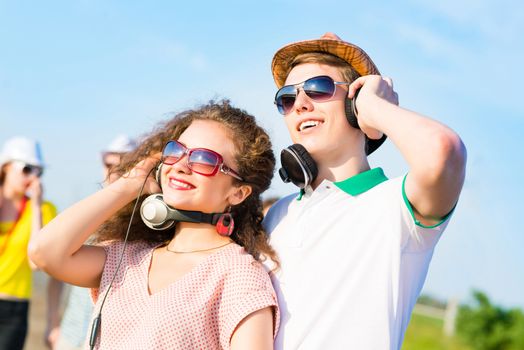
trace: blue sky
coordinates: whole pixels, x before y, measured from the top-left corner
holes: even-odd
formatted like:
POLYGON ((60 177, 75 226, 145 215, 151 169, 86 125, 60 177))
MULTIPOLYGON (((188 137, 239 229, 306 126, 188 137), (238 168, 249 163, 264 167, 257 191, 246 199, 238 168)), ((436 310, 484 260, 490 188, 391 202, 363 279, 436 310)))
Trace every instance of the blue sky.
MULTIPOLYGON (((189 108, 213 98, 229 98, 236 105, 256 115, 271 135, 277 153, 290 143, 284 124, 272 103, 275 89, 270 72, 270 62, 274 52, 288 42, 316 38, 329 30, 365 49, 384 75, 392 77, 401 105, 441 121, 458 131, 468 148, 468 169, 463 193, 451 223, 436 250, 423 292, 442 298, 456 297, 468 302, 472 287, 484 290, 497 304, 524 307, 524 233, 519 218, 524 208, 520 199, 524 197, 521 135, 524 131, 524 111, 521 94, 523 77, 521 65, 524 60, 524 6, 518 1, 366 1, 235 1, 209 2, 72 0, 68 1, 0 1, 0 143, 15 135, 25 135, 41 141, 48 168, 44 177, 46 197, 62 209, 96 190, 101 179, 100 151, 118 134, 141 135, 174 112, 189 108)), ((382 166, 390 178, 407 173, 406 163, 389 142, 371 157, 372 166, 382 166)), ((277 177, 267 195, 284 195, 295 190, 277 177)))

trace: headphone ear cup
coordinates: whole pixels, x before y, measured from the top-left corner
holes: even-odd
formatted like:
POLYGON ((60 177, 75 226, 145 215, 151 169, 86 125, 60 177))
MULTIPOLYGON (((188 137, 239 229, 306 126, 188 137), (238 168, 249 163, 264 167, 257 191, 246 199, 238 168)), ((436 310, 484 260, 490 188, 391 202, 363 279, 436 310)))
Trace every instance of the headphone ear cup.
POLYGON ((318 169, 314 160, 306 149, 305 147, 300 144, 295 144, 288 147, 295 151, 299 157, 299 158, 305 165, 305 169, 307 172, 310 179, 310 183, 317 177, 318 173, 318 169))
POLYGON ((167 205, 163 200, 163 195, 158 193, 148 196, 142 203, 140 209, 140 214, 143 221, 149 228, 156 230, 164 230, 169 228, 175 224, 175 220, 170 218, 170 209, 167 205))
POLYGON ((232 233, 234 229, 234 222, 233 218, 230 213, 223 213, 220 217, 216 225, 216 229, 218 233, 222 236, 230 236, 232 233))
MULTIPOLYGON (((355 102, 361 89, 358 89, 352 99, 346 98, 345 103, 345 111, 347 120, 350 125, 356 129, 360 129, 358 122, 356 105, 355 102)), ((367 138, 369 137, 365 136, 366 140, 366 146, 365 151, 367 156, 373 152, 386 140, 387 136, 384 134, 381 138, 376 140, 367 138)))
POLYGON ((281 160, 282 168, 278 171, 281 177, 284 182, 291 182, 302 189, 311 184, 318 175, 318 169, 314 160, 304 147, 299 144, 294 144, 281 151, 281 160))
POLYGON ((346 98, 345 101, 345 111, 346 117, 348 122, 353 128, 360 129, 357 118, 356 113, 356 109, 354 105, 355 98, 356 96, 352 99, 346 98))

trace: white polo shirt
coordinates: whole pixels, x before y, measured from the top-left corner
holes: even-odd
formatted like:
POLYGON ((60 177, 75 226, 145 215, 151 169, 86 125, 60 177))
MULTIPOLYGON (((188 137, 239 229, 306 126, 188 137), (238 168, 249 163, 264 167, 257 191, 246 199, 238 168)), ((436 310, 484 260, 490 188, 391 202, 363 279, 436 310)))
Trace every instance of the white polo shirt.
POLYGON ((425 227, 415 220, 411 207, 404 193, 403 178, 387 180, 381 168, 376 168, 336 183, 325 180, 313 191, 285 197, 272 206, 264 222, 272 244, 280 257, 281 267, 272 278, 277 294, 281 312, 281 327, 275 342, 275 349, 331 350, 336 349, 400 349, 404 333, 409 321, 411 312, 422 288, 435 245, 447 224, 449 217, 440 224, 430 227, 425 227))

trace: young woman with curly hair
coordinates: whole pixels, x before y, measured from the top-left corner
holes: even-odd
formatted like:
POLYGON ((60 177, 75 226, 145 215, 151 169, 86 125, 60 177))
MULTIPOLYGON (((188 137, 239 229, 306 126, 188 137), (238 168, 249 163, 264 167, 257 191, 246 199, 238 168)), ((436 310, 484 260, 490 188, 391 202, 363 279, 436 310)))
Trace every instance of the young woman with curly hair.
POLYGON ((122 176, 107 187, 67 209, 45 228, 31 249, 31 256, 37 265, 53 276, 69 283, 91 288, 97 313, 107 292, 107 301, 103 309, 100 333, 94 347, 116 349, 145 348, 272 349, 279 322, 278 304, 268 274, 260 262, 267 258, 279 263, 261 224, 263 218, 260 194, 269 187, 275 163, 269 137, 252 116, 224 101, 212 102, 197 109, 182 112, 147 136, 136 150, 124 156, 120 165, 114 171, 122 176), (177 210, 213 214, 220 219, 218 224, 178 221, 171 229, 153 231, 136 214, 131 222, 127 247, 123 242, 132 213, 135 199, 142 185, 144 186, 141 202, 151 193, 162 193, 164 202, 177 210), (90 246, 83 243, 96 231, 99 244, 90 246), (160 185, 154 180, 154 170, 159 160, 163 163, 159 170, 160 185), (117 268, 123 250, 122 267, 117 268))

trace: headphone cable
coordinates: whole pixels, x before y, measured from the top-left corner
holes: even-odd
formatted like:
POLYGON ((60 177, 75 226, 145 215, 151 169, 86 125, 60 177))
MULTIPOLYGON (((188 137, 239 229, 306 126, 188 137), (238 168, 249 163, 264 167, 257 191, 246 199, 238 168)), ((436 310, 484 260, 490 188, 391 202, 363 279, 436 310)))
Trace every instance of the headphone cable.
POLYGON ((121 266, 121 265, 127 244, 128 237, 133 220, 135 212, 144 188, 147 181, 149 177, 153 170, 157 167, 155 165, 148 173, 140 189, 133 208, 127 230, 125 236, 117 267, 114 273, 108 288, 105 293, 98 313, 94 319, 91 326, 91 331, 89 341, 90 349, 93 350, 97 340, 100 329, 101 320, 101 316, 102 310, 109 292, 111 290, 114 280, 115 280, 121 266))

